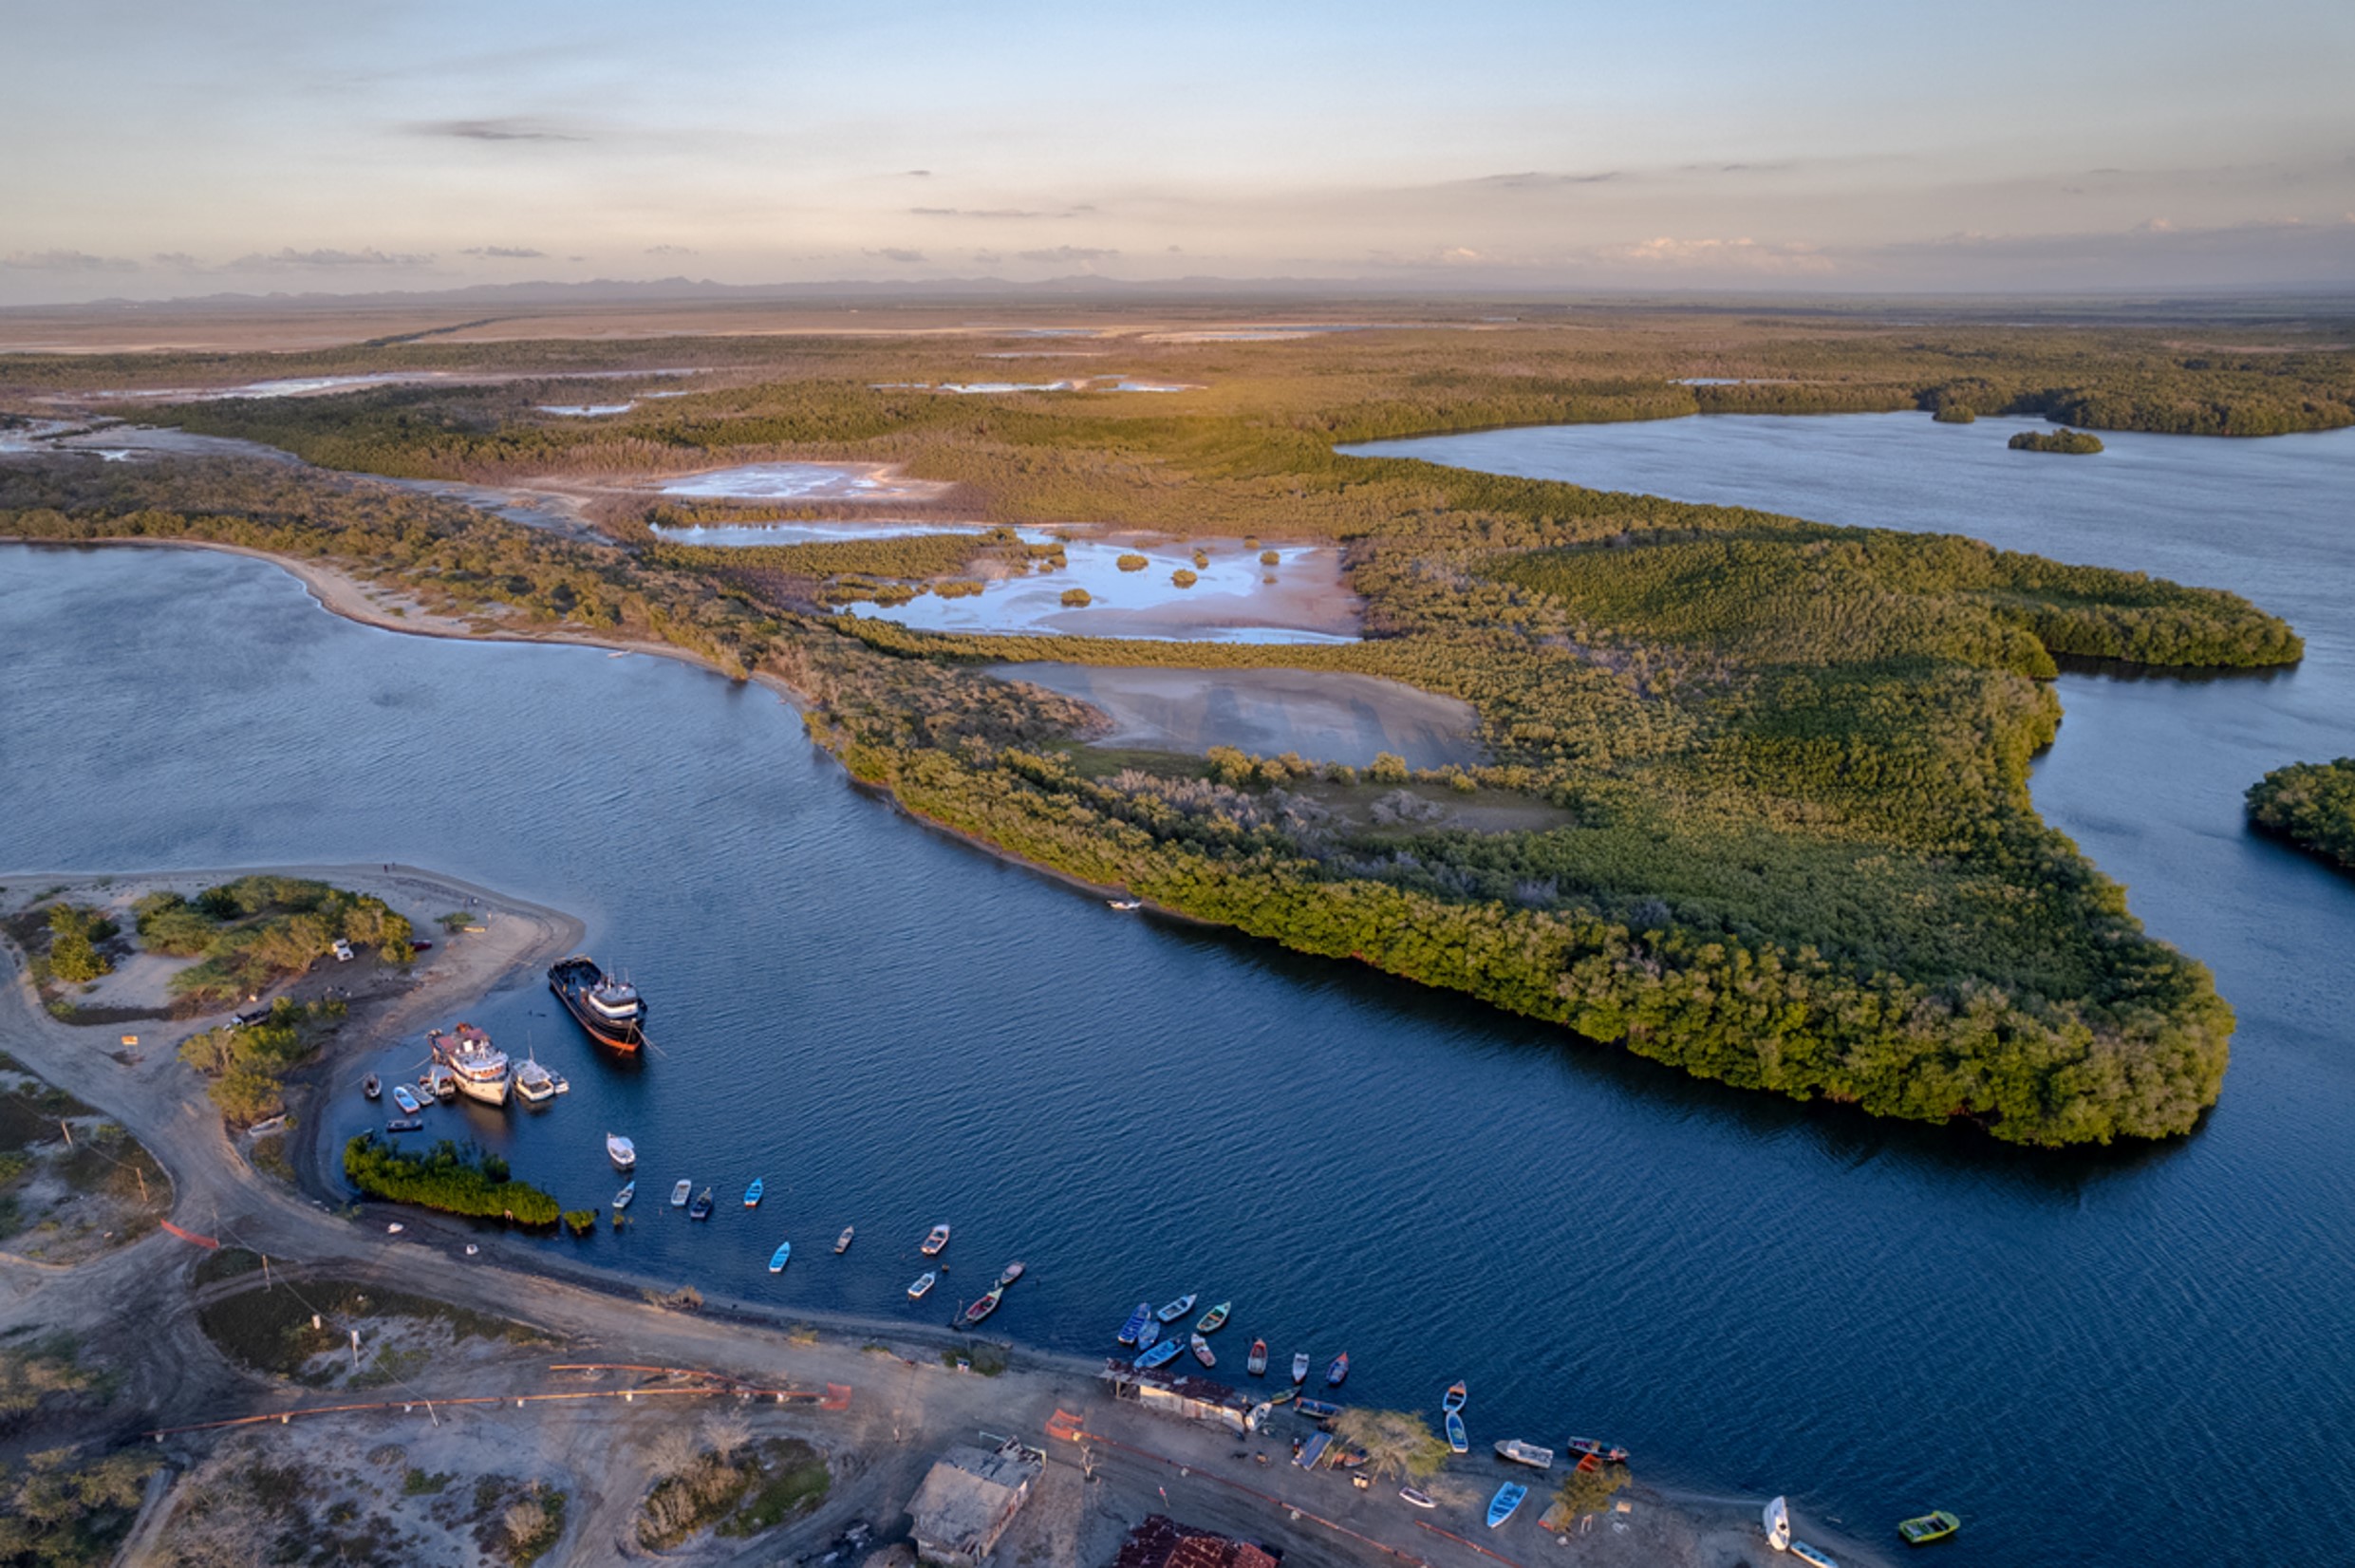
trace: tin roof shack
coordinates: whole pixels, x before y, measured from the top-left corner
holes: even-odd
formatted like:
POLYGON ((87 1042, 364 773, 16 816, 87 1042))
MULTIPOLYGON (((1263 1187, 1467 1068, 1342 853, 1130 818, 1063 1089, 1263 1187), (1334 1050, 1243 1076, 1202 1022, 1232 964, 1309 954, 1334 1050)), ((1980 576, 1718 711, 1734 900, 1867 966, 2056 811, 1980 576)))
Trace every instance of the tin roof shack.
POLYGON ((1183 1419, 1217 1425, 1239 1435, 1250 1430, 1249 1414, 1256 1403, 1249 1395, 1221 1383, 1162 1370, 1140 1371, 1130 1362, 1114 1359, 1108 1361, 1101 1376, 1112 1384, 1115 1397, 1136 1402, 1148 1409, 1183 1419))
POLYGON ((1010 1440, 993 1451, 968 1447, 954 1448, 933 1465, 908 1505, 917 1550, 923 1560, 954 1568, 979 1568, 992 1551, 1043 1470, 1043 1455, 1010 1440))
POLYGON ((1278 1568, 1279 1559, 1260 1547, 1179 1524, 1161 1515, 1149 1515, 1127 1538, 1110 1568, 1278 1568))

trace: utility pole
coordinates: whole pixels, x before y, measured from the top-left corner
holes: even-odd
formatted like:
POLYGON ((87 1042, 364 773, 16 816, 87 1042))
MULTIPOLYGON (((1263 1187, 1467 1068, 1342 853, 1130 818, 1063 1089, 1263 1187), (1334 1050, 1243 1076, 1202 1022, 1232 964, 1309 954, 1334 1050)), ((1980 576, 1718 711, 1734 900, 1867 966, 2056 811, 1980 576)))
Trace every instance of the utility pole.
POLYGON ((61 1117, 60 1124, 65 1143, 70 1150, 73 1146, 73 1140, 69 1122, 61 1117))

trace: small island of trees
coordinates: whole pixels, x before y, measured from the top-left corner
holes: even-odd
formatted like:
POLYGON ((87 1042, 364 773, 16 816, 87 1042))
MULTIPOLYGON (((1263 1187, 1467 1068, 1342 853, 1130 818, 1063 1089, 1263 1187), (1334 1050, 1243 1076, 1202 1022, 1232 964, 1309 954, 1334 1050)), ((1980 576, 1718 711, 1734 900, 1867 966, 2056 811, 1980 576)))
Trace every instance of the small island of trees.
POLYGON ((442 1139, 430 1151, 413 1155, 401 1152, 373 1130, 357 1135, 346 1144, 344 1159, 345 1175, 364 1194, 464 1216, 505 1219, 532 1227, 556 1224, 561 1213, 556 1199, 539 1189, 512 1180, 506 1160, 442 1139))
POLYGON ((2343 757, 2328 763, 2297 763, 2274 771, 2250 789, 2246 798, 2252 823, 2343 868, 2355 870, 2355 757, 2343 757))
POLYGON ((2054 432, 2020 432, 2010 437, 2008 445, 2010 450, 2078 455, 2099 454, 2103 450, 2103 442, 2096 437, 2082 431, 2064 427, 2054 432))

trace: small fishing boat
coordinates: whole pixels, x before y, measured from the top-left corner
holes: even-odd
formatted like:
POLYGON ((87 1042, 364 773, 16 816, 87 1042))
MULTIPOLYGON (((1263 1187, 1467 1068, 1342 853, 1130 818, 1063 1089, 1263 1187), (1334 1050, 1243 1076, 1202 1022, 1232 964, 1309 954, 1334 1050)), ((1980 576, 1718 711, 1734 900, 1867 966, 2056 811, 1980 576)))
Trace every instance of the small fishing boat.
POLYGON ((1153 1370, 1165 1365, 1180 1353, 1183 1347, 1181 1342, 1173 1336, 1155 1345, 1139 1355, 1133 1363, 1138 1370, 1153 1370))
POLYGON ((395 1222, 387 1223, 387 1234, 397 1235, 402 1233, 405 1229, 403 1223, 395 1222))
POLYGON ((1297 1352, 1292 1361, 1291 1379, 1296 1388, 1306 1381, 1311 1366, 1311 1360, 1307 1352, 1297 1352))
POLYGON ((1188 1293, 1162 1306, 1155 1315, 1162 1323, 1170 1323, 1175 1321, 1189 1312, 1198 1297, 1195 1293, 1188 1293))
POLYGON ((1196 1332, 1206 1335, 1214 1333, 1224 1326, 1231 1315, 1231 1302, 1221 1302, 1208 1311, 1196 1324, 1196 1332))
POLYGON ((1266 1403, 1271 1407, 1279 1407, 1294 1401, 1299 1398, 1298 1391, 1286 1388, 1273 1394, 1266 1403))
POLYGON ((557 1091, 552 1075, 533 1057, 528 1055, 526 1062, 515 1066, 513 1071, 512 1092, 529 1107, 536 1108, 546 1105, 555 1097, 557 1091))
POLYGON ((1460 1412, 1453 1410, 1444 1411, 1444 1423, 1447 1436, 1451 1451, 1458 1454, 1468 1453, 1468 1441, 1466 1427, 1460 1412))
POLYGON ((1133 899, 1107 901, 1108 906, 1114 910, 1126 912, 1138 910, 1142 905, 1142 901, 1133 899))
POLYGON ((1246 1370, 1249 1374, 1256 1377, 1263 1375, 1269 1363, 1266 1342, 1262 1338, 1254 1340, 1246 1360, 1246 1370))
POLYGON ((1189 1348, 1196 1360, 1206 1369, 1215 1367, 1217 1359, 1203 1333, 1197 1332, 1190 1335, 1189 1348))
POLYGON ((938 1276, 935 1272, 927 1271, 919 1277, 907 1289, 906 1294, 911 1300, 922 1298, 935 1284, 938 1276))
POLYGON ((633 1141, 625 1135, 607 1133, 606 1138, 606 1148, 610 1161, 617 1168, 626 1170, 634 1168, 637 1158, 633 1141))
POLYGON ((1787 1550, 1790 1540, 1790 1525, 1785 1498, 1779 1496, 1766 1503, 1763 1513, 1763 1525, 1769 1547, 1779 1553, 1787 1550))
POLYGON ((1468 1391, 1467 1382, 1459 1380, 1449 1387, 1443 1397, 1442 1408, 1443 1412, 1453 1412, 1462 1410, 1467 1403, 1468 1391))
MULTIPOLYGON (((1150 1347, 1161 1338, 1163 1325, 1149 1316, 1139 1332, 1136 1341, 1136 1348, 1141 1351, 1150 1347)), ((1173 1335, 1172 1343, 1176 1342, 1173 1335)))
POLYGON ((383 1091, 382 1081, 378 1074, 371 1073, 364 1077, 362 1085, 364 1095, 368 1101, 375 1101, 381 1098, 383 1091))
POLYGON ((964 1327, 976 1326, 988 1317, 1002 1301, 1005 1286, 1000 1283, 966 1307, 959 1316, 958 1323, 964 1327))
POLYGON ((855 1226, 847 1226, 839 1236, 833 1249, 836 1256, 841 1255, 849 1250, 854 1238, 855 1226))
POLYGON ((1901 1521, 1897 1526, 1898 1533, 1911 1546, 1928 1544, 1954 1535, 1959 1529, 1959 1519, 1950 1512, 1938 1510, 1901 1521))
POLYGON ((1422 1509, 1428 1510, 1435 1508, 1436 1504, 1433 1499, 1427 1494, 1411 1486, 1401 1488, 1399 1494, 1400 1498, 1411 1505, 1422 1509))
POLYGON ((1140 1302, 1135 1310, 1122 1325, 1116 1335, 1116 1342, 1125 1347, 1137 1346, 1141 1335, 1152 1320, 1150 1302, 1140 1302))
POLYGON ((1486 1513, 1486 1526, 1491 1529, 1499 1528, 1512 1517, 1527 1495, 1527 1487, 1514 1483, 1506 1483, 1501 1486, 1492 1499, 1486 1513))
POLYGON ((421 1119, 415 1117, 402 1117, 388 1120, 385 1125, 385 1129, 388 1133, 404 1133, 421 1130, 423 1127, 421 1119))
POLYGON ((1333 1361, 1327 1369, 1326 1379, 1328 1387, 1338 1387, 1347 1380, 1350 1369, 1350 1358, 1346 1352, 1333 1361))
POLYGON ((696 1196, 688 1210, 688 1218, 695 1221, 707 1221, 713 1212, 715 1204, 712 1189, 708 1186, 696 1196))
POLYGON ((1625 1464, 1628 1459, 1628 1449, 1599 1440, 1579 1437, 1571 1437, 1564 1440, 1563 1447, 1570 1452, 1591 1456, 1606 1464, 1625 1464))
POLYGON ((1010 1261, 1001 1271, 996 1283, 1000 1287, 1009 1286, 1021 1279, 1026 1271, 1026 1265, 1020 1260, 1010 1261))
POLYGON ((561 1095, 569 1093, 570 1088, 569 1080, 560 1073, 550 1070, 547 1075, 556 1094, 561 1095))
POLYGON ((420 1080, 436 1100, 444 1103, 454 1101, 459 1092, 456 1074, 447 1067, 436 1062, 420 1080))
POLYGON ((1338 1415, 1341 1409, 1338 1405, 1324 1401, 1304 1397, 1298 1400, 1297 1407, 1300 1413, 1313 1420, 1323 1421, 1331 1420, 1338 1415))
POLYGON ((761 1200, 764 1189, 764 1182, 762 1178, 756 1177, 746 1189, 743 1199, 743 1206, 749 1209, 757 1206, 761 1200))
POLYGON ((950 1236, 950 1226, 944 1223, 933 1226, 920 1248, 922 1255, 928 1258, 937 1257, 948 1243, 950 1236))
POLYGON ((1821 1549, 1804 1541, 1793 1539, 1788 1548, 1789 1555, 1814 1568, 1838 1568, 1836 1560, 1821 1549))
POLYGON ((1521 1464, 1542 1470, 1549 1470, 1556 1457, 1552 1449, 1516 1439, 1508 1439, 1496 1442, 1493 1448, 1499 1457, 1509 1462, 1521 1464))
POLYGON ((789 1263, 792 1250, 790 1241, 780 1244, 773 1254, 768 1265, 770 1273, 775 1274, 782 1272, 789 1263))
POLYGON ((672 1190, 670 1202, 672 1207, 683 1207, 687 1205, 692 1190, 691 1182, 685 1179, 681 1179, 672 1190))
POLYGON ((395 1085, 392 1090, 392 1096, 396 1104, 404 1115, 414 1116, 422 1109, 417 1095, 405 1085, 395 1085))
POLYGON ((1314 1469, 1323 1459, 1333 1440, 1331 1434, 1321 1431, 1312 1435, 1295 1458, 1295 1463, 1304 1469, 1314 1469))
POLYGON ((633 1179, 617 1191, 611 1205, 616 1212, 627 1208, 634 1199, 635 1183, 633 1179))

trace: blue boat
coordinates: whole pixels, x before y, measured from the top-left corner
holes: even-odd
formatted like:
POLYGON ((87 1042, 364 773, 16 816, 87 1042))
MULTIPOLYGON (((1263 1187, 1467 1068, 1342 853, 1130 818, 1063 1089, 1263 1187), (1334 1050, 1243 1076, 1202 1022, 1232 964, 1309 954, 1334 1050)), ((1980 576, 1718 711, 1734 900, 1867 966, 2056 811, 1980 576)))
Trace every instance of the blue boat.
POLYGON ((764 1188, 763 1179, 756 1178, 747 1188, 743 1198, 743 1207, 754 1208, 760 1203, 764 1188))
POLYGON ((1340 1413, 1340 1407, 1336 1404, 1311 1398, 1301 1398, 1297 1401, 1297 1408, 1300 1413, 1313 1419, 1320 1421, 1333 1419, 1340 1413))
POLYGON ((1295 1463, 1304 1469, 1314 1469, 1320 1461, 1333 1440, 1331 1434, 1320 1431, 1312 1435, 1304 1447, 1295 1457, 1295 1463))
POLYGON ((1183 1346, 1179 1339, 1172 1337, 1161 1342, 1136 1358, 1134 1365, 1138 1370, 1151 1370, 1165 1365, 1180 1353, 1183 1346))
POLYGON ((769 1272, 774 1274, 782 1272, 789 1262, 792 1249, 790 1241, 781 1243, 773 1254, 769 1263, 769 1272))
POLYGON ((1133 1314, 1128 1318, 1117 1335, 1117 1342, 1124 1346, 1135 1346, 1139 1341, 1139 1336, 1153 1318, 1149 1302, 1140 1302, 1133 1314))
POLYGON ((1350 1359, 1347 1353, 1343 1353, 1331 1363, 1327 1372, 1327 1382, 1329 1387, 1338 1387, 1347 1379, 1350 1370, 1350 1359))
POLYGON ((1447 1410, 1445 1414, 1445 1426, 1448 1441, 1452 1451, 1461 1454, 1468 1452, 1468 1442, 1465 1424, 1460 1414, 1454 1410, 1447 1410))
POLYGON ((1506 1483, 1500 1487, 1488 1506, 1486 1517, 1487 1527, 1494 1529, 1500 1527, 1511 1518, 1527 1496, 1527 1488, 1520 1484, 1506 1483))
POLYGON ((1136 1340, 1136 1348, 1141 1351, 1150 1348, 1161 1336, 1162 1329, 1159 1322, 1149 1319, 1139 1332, 1136 1340))

